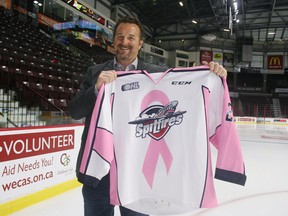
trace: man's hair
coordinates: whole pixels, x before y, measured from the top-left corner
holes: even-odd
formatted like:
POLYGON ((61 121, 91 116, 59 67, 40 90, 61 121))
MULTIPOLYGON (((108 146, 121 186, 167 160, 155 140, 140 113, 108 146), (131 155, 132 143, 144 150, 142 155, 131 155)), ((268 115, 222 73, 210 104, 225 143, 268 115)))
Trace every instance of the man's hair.
POLYGON ((140 39, 143 39, 143 29, 141 24, 137 18, 128 16, 123 17, 119 18, 115 26, 113 34, 113 38, 115 38, 115 35, 118 27, 121 23, 125 23, 134 24, 138 26, 140 30, 140 39))

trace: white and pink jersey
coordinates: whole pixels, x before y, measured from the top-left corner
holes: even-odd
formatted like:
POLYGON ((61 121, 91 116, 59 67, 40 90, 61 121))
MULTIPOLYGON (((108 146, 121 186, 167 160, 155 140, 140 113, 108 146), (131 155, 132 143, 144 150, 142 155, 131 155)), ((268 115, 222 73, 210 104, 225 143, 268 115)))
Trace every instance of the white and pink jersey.
POLYGON ((246 180, 241 148, 236 128, 232 120, 233 116, 226 80, 218 77, 207 68, 203 67, 179 68, 171 69, 165 72, 148 74, 144 71, 119 72, 116 81, 101 88, 94 109, 83 158, 79 172, 99 180, 110 171, 110 186, 111 204, 124 206, 138 212, 157 215, 166 214, 178 214, 191 211, 196 208, 217 207, 217 201, 213 181, 213 174, 211 158, 211 143, 216 147, 217 151, 215 178, 239 184, 244 185, 246 180))

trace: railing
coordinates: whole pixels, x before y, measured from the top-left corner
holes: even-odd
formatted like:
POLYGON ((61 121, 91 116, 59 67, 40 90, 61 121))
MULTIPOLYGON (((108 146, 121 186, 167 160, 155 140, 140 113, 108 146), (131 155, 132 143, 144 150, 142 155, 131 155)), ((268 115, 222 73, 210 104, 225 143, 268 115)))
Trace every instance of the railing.
POLYGON ((15 127, 17 127, 19 126, 6 116, 5 115, 4 113, 0 112, 0 114, 3 118, 5 120, 0 122, 1 123, 0 126, 1 128, 3 124, 4 127, 5 124, 5 122, 6 120, 8 125, 9 123, 15 127))

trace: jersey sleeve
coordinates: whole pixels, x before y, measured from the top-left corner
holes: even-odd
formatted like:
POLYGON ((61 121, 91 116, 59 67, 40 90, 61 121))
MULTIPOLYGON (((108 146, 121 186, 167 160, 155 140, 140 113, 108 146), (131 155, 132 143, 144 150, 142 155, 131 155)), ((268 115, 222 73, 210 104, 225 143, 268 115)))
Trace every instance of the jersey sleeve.
MULTIPOLYGON (((222 106, 218 107, 214 114, 216 119, 218 118, 219 124, 215 131, 215 134, 210 138, 210 142, 216 147, 218 153, 217 156, 216 165, 215 178, 237 184, 245 185, 246 179, 245 170, 241 147, 240 141, 237 130, 236 126, 233 120, 233 114, 231 102, 228 88, 227 83, 225 78, 222 78, 222 89, 224 86, 224 91, 221 97, 217 99, 219 105, 219 101, 223 101, 222 106)), ((216 102, 217 95, 212 94, 211 99, 216 102)), ((209 104, 213 107, 217 107, 217 104, 209 104)))
POLYGON ((102 86, 98 94, 97 99, 95 103, 91 120, 87 137, 84 151, 81 163, 80 169, 80 173, 78 177, 78 180, 83 183, 91 186, 96 187, 100 179, 109 173, 111 161, 113 160, 113 142, 112 120, 111 111, 112 107, 111 100, 111 84, 102 86))

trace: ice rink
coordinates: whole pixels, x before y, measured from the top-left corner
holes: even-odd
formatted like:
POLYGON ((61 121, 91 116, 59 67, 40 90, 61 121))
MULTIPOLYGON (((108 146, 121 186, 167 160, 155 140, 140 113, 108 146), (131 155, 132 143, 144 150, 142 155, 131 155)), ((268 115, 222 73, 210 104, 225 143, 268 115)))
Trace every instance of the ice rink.
MULTIPOLYGON (((241 142, 245 164, 247 177, 247 181, 245 187, 222 181, 215 180, 215 185, 219 206, 212 209, 204 209, 198 210, 185 214, 185 216, 265 216, 288 216, 288 126, 262 125, 238 125, 238 130, 241 142)), ((74 189, 14 213, 11 216, 73 216, 83 216, 83 204, 81 192, 81 187, 74 189)), ((215 148, 213 151, 213 160, 216 156, 215 148)), ((117 208, 115 215, 120 215, 117 208)))

